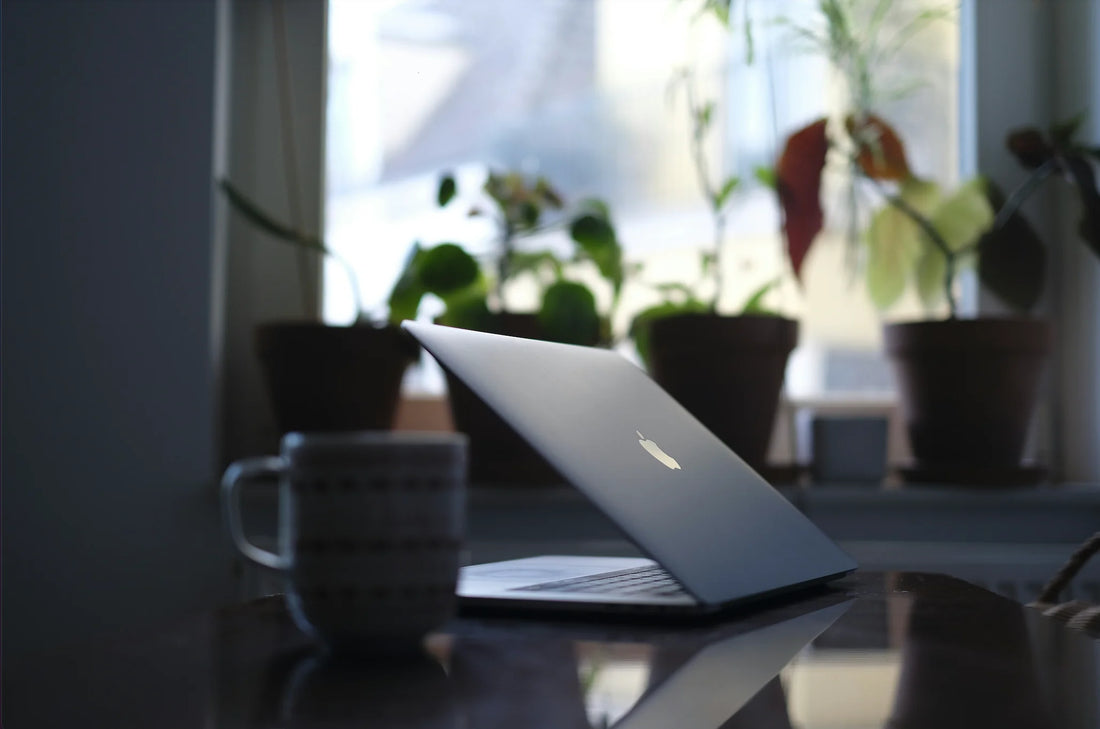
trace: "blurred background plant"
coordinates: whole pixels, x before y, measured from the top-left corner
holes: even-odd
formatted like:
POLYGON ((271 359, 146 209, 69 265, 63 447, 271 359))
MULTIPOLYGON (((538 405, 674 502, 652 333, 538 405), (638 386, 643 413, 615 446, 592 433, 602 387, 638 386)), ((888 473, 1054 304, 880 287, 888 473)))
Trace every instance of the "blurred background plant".
MULTIPOLYGON (((712 239, 699 256, 699 279, 693 282, 671 281, 650 284, 660 295, 660 302, 640 311, 633 317, 629 332, 643 361, 649 361, 649 326, 657 319, 684 314, 718 314, 720 301, 727 287, 725 254, 728 221, 735 195, 742 186, 742 177, 719 170, 716 175, 708 150, 708 143, 717 130, 725 127, 724 111, 714 98, 703 98, 698 89, 696 69, 682 68, 675 73, 668 86, 668 100, 673 105, 681 95, 689 120, 689 150, 698 187, 704 197, 711 220, 712 239)), ((741 16, 735 20, 730 14, 736 11, 734 0, 704 0, 695 14, 695 20, 709 16, 729 32, 739 29, 743 34, 746 63, 752 63, 755 55, 753 28, 747 0, 740 2, 741 16)), ((754 288, 735 312, 741 315, 771 315, 776 313, 765 305, 767 294, 779 284, 782 276, 777 276, 754 288)), ((757 168, 756 178, 767 185, 773 184, 775 175, 769 170, 757 168)))
POLYGON ((847 264, 851 274, 862 269, 870 298, 879 309, 888 308, 900 298, 909 280, 916 276, 918 293, 927 308, 946 298, 951 317, 957 312, 956 274, 993 218, 983 182, 972 180, 946 196, 937 183, 918 176, 911 167, 900 134, 891 123, 875 112, 882 104, 908 95, 921 85, 917 80, 883 81, 883 73, 909 43, 936 22, 951 19, 955 8, 945 5, 909 10, 894 0, 819 0, 815 23, 783 17, 777 20, 805 50, 823 55, 843 82, 845 103, 833 116, 819 118, 788 136, 776 167, 776 187, 783 212, 783 230, 795 275, 801 277, 802 266, 825 221, 821 200, 822 177, 831 156, 844 171, 848 232, 847 264), (869 208, 875 210, 865 229, 860 211, 869 208), (865 200, 869 190, 875 199, 865 200))
POLYGON ((1100 194, 1097 187, 1096 167, 1100 160, 1100 145, 1079 140, 1080 130, 1086 118, 1084 111, 1069 119, 1054 124, 1045 133, 1034 127, 1021 127, 1010 132, 1006 139, 1006 148, 1028 173, 1015 189, 1005 197, 996 189, 991 189, 991 196, 998 210, 995 222, 979 243, 978 271, 983 284, 1014 308, 1025 311, 1035 306, 1042 292, 1046 268, 1045 249, 1034 229, 1020 212, 1021 207, 1051 177, 1064 180, 1078 196, 1082 214, 1077 231, 1082 241, 1100 257, 1100 194))
MULTIPOLYGON (((612 338, 610 322, 628 273, 607 205, 597 199, 587 199, 568 210, 562 196, 544 176, 526 176, 518 171, 489 171, 477 197, 469 203, 468 216, 490 218, 495 229, 491 254, 481 263, 459 243, 445 242, 428 247, 415 243, 389 300, 391 319, 415 318, 424 295, 432 294, 442 300, 446 308, 437 320, 445 324, 486 331, 500 331, 500 315, 521 313, 507 301, 508 285, 521 277, 529 277, 537 283, 538 301, 535 313, 544 338, 568 343, 610 345, 612 338), (594 290, 576 275, 577 264, 592 264, 611 294, 608 310, 600 312, 594 290), (531 249, 523 245, 526 239, 554 230, 566 230, 573 248, 566 256, 551 247, 531 249)), ((442 208, 460 199, 456 179, 449 173, 441 176, 437 191, 437 204, 442 208)))

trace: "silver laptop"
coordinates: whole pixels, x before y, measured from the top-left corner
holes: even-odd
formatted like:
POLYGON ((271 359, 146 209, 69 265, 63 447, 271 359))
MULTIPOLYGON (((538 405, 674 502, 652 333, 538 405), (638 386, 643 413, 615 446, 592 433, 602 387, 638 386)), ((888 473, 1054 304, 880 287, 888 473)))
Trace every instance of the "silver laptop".
POLYGON ((457 592, 466 606, 681 614, 712 613, 755 600, 821 584, 853 572, 856 563, 640 369, 613 351, 503 336, 409 321, 402 325, 447 369, 487 403, 621 530, 647 558, 544 556, 464 567, 457 592))

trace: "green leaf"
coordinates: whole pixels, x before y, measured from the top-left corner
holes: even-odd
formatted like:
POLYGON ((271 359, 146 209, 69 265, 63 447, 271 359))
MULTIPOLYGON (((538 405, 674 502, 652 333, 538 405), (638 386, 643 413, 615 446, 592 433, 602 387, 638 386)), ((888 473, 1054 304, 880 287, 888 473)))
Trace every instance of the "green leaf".
POLYGON ((938 184, 932 181, 914 177, 908 177, 899 185, 899 196, 915 209, 923 215, 930 216, 937 206, 941 203, 942 193, 938 184))
POLYGON ((713 113, 715 109, 715 102, 711 101, 707 101, 698 108, 696 112, 696 124, 700 131, 704 131, 708 129, 711 123, 713 117, 713 113))
MULTIPOLYGON (((884 310, 895 304, 902 295, 909 279, 915 275, 918 262, 924 253, 926 242, 917 224, 906 214, 892 205, 886 205, 875 213, 864 238, 868 246, 866 277, 868 292, 873 304, 878 308, 884 310)), ((927 216, 939 203, 941 197, 939 188, 935 183, 914 178, 908 178, 900 185, 899 196, 920 214, 927 216)))
MULTIPOLYGON (((981 237, 994 221, 994 211, 988 200, 985 180, 976 178, 961 186, 947 198, 939 203, 929 217, 929 221, 951 251, 960 254, 977 246, 981 237)), ((920 238, 924 247, 914 270, 918 295, 926 309, 931 309, 947 295, 947 258, 922 230, 920 238)), ((964 261, 956 255, 956 272, 964 261)))
POLYGON ((868 247, 866 278, 869 295, 873 304, 880 309, 887 309, 899 300, 923 250, 919 229, 909 217, 893 206, 885 206, 875 213, 866 232, 865 241, 868 247))
POLYGON ((563 274, 563 264, 560 258, 551 250, 544 250, 540 251, 514 251, 510 259, 509 275, 513 276, 525 272, 531 272, 537 274, 542 268, 550 267, 555 278, 561 278, 563 274))
POLYGON ((732 176, 725 180, 722 186, 716 194, 713 201, 713 206, 716 212, 724 208, 728 201, 730 196, 740 184, 740 178, 736 176, 732 176))
POLYGON ((763 305, 763 301, 767 294, 779 285, 781 279, 777 278, 765 283, 756 290, 752 292, 740 309, 741 313, 746 315, 775 314, 772 310, 768 309, 763 305))
POLYGON ((654 285, 654 288, 664 296, 666 303, 671 303, 671 299, 674 294, 681 294, 683 302, 695 300, 694 292, 688 285, 681 282, 665 282, 654 285))
POLYGON ((493 171, 489 171, 482 189, 489 197, 495 201, 503 213, 507 210, 507 206, 510 196, 510 179, 514 176, 510 175, 503 176, 493 171))
POLYGON ((773 190, 778 190, 778 176, 775 168, 766 166, 756 166, 753 171, 754 178, 763 185, 773 190))
POLYGON ((564 204, 563 199, 556 189, 552 186, 546 178, 541 176, 537 179, 534 191, 548 206, 554 209, 561 209, 564 204))
POLYGON ((492 331, 494 322, 494 318, 488 306, 486 290, 482 287, 472 287, 446 298, 447 309, 439 318, 439 323, 446 325, 481 331, 492 331))
POLYGON ((456 181, 451 173, 445 173, 440 179, 437 192, 437 202, 440 207, 447 205, 454 197, 457 191, 456 181))
POLYGON ((541 215, 541 210, 536 202, 529 200, 523 200, 514 209, 518 214, 512 219, 518 229, 524 230, 533 228, 537 225, 541 215))
POLYGON ((459 245, 452 243, 443 243, 423 252, 416 262, 420 284, 427 291, 443 297, 476 283, 480 273, 480 268, 476 260, 459 245))
POLYGON ((623 280, 623 268, 621 247, 618 243, 614 229, 607 218, 591 213, 585 213, 573 220, 570 226, 570 235, 577 244, 584 256, 593 261, 602 276, 618 290, 623 280))
POLYGON ((705 13, 709 11, 722 25, 728 28, 730 24, 730 13, 732 0, 706 0, 699 14, 705 13))
POLYGON ((574 241, 579 244, 581 248, 587 252, 595 251, 617 247, 614 229, 606 218, 591 214, 583 214, 572 221, 570 228, 570 234, 574 241))
POLYGON ((700 264, 702 275, 705 277, 710 276, 717 265, 718 261, 718 256, 716 252, 704 250, 700 254, 700 264))
POLYGON ((407 319, 415 319, 422 298, 426 291, 420 281, 418 273, 420 260, 423 254, 423 250, 418 242, 413 244, 402 270, 391 292, 388 300, 389 316, 390 321, 395 324, 407 319))
POLYGON ((611 221, 610 208, 606 202, 597 198, 586 198, 578 203, 577 208, 580 213, 590 213, 606 221, 611 221))
POLYGON ((599 342, 601 330, 601 322, 596 306, 595 297, 587 287, 580 283, 568 281, 558 281, 547 289, 538 315, 539 321, 550 340, 566 343, 592 346, 599 342))
POLYGON ((931 310, 944 299, 946 293, 945 280, 947 266, 945 257, 940 250, 932 245, 927 245, 917 261, 915 272, 917 291, 922 304, 926 310, 931 310))
MULTIPOLYGON (((993 223, 994 212, 988 200, 985 182, 980 178, 976 178, 961 186, 947 198, 940 203, 930 215, 930 221, 952 251, 958 252, 975 245, 980 237, 993 223)), ((928 246, 933 244, 927 240, 928 246)))

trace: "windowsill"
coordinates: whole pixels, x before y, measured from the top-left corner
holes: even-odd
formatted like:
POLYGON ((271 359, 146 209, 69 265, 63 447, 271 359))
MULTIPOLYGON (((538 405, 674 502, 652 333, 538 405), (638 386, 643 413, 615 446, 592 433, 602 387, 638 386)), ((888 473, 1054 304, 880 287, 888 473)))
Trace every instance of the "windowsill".
MULTIPOLYGON (((809 421, 803 415, 817 414, 834 415, 878 415, 888 418, 887 460, 892 464, 909 460, 909 451, 895 403, 891 396, 884 394, 838 393, 812 398, 786 398, 781 401, 776 418, 769 455, 771 461, 784 464, 796 460, 804 460, 809 447, 807 442, 809 421)), ((452 431, 454 427, 446 395, 427 393, 407 392, 402 395, 394 421, 394 429, 404 431, 452 431)))
MULTIPOLYGON (((930 486, 895 488, 838 486, 784 487, 777 489, 835 540, 994 543, 1078 543, 1091 536, 1100 520, 1100 484, 1069 484, 1017 489, 970 489, 930 486)), ((470 533, 475 539, 594 540, 620 537, 619 532, 581 493, 570 487, 518 488, 474 485, 469 492, 470 533)))

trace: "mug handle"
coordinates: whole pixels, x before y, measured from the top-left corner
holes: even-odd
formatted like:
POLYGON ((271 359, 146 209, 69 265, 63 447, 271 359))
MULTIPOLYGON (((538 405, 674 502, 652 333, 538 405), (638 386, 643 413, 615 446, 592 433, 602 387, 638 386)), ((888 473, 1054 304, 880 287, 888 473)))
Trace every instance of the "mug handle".
POLYGON ((269 456, 245 459, 231 464, 224 473, 222 480, 222 497, 227 524, 235 546, 247 558, 263 566, 283 571, 288 565, 288 560, 284 557, 256 546, 249 542, 244 532, 240 511, 240 499, 238 486, 241 482, 266 476, 280 476, 286 468, 286 462, 280 457, 269 456))

